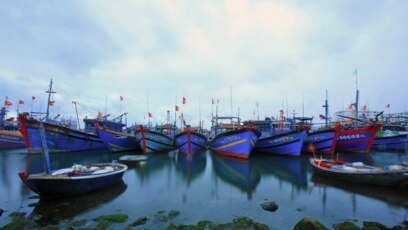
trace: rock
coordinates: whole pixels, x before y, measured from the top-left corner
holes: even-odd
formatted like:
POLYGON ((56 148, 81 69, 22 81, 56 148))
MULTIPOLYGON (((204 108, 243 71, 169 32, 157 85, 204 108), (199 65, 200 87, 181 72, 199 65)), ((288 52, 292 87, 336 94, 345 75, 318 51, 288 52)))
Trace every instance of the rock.
POLYGON ((15 217, 20 216, 18 217, 23 217, 27 214, 24 212, 14 212, 10 214, 11 217, 15 217))
POLYGON ((143 217, 141 217, 135 220, 135 221, 130 225, 134 227, 140 225, 144 225, 148 220, 149 219, 145 216, 143 217))
POLYGON ((363 224, 363 229, 372 229, 387 230, 388 228, 384 225, 380 223, 372 221, 364 221, 363 224))
POLYGON ((339 224, 335 224, 334 227, 334 229, 339 230, 361 230, 361 228, 353 223, 354 222, 347 221, 339 224))
POLYGON ((124 214, 114 214, 112 215, 100 216, 94 219, 96 221, 101 221, 118 222, 123 222, 127 221, 128 217, 128 215, 124 214))
POLYGON ((328 228, 323 225, 319 222, 313 218, 311 217, 306 217, 302 219, 294 226, 294 230, 328 230, 328 228))
POLYGON ((278 209, 278 205, 274 202, 266 202, 262 204, 261 203, 261 207, 265 210, 272 212, 274 212, 278 209))
POLYGON ((171 210, 168 214, 168 219, 171 219, 169 220, 176 218, 179 214, 180 216, 180 212, 176 210, 171 210))

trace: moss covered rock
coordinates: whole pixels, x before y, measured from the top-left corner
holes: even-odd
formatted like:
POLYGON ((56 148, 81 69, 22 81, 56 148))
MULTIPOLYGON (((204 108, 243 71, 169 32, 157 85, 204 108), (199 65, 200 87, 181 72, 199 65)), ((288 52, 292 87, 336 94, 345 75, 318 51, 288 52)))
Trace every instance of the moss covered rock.
POLYGON ((361 230, 361 228, 352 222, 348 221, 345 222, 337 224, 334 225, 334 229, 339 230, 361 230))
POLYGON ((136 227, 134 226, 144 225, 148 220, 149 219, 145 216, 143 217, 141 217, 135 220, 131 225, 131 226, 136 227))
POLYGON ((386 230, 390 228, 388 228, 384 225, 380 223, 371 221, 364 221, 363 224, 363 229, 366 230, 377 230, 375 229, 382 230, 386 230))
POLYGON ((112 215, 100 216, 94 219, 96 221, 101 221, 118 222, 124 222, 128 220, 128 215, 124 214, 114 214, 112 215))
POLYGON ((328 230, 328 228, 323 225, 319 222, 313 218, 311 217, 306 217, 302 219, 294 226, 294 230, 328 230))

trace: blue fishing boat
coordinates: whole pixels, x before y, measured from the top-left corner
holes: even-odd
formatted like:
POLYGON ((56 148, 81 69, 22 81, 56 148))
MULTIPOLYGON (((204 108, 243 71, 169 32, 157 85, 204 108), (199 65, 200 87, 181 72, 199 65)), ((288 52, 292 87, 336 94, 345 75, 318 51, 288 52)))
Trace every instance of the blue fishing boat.
POLYGON ((137 140, 134 134, 127 133, 110 130, 110 129, 96 125, 96 130, 98 135, 110 152, 116 152, 134 150, 139 150, 140 146, 138 145, 137 140))
POLYGON ((140 125, 136 132, 135 131, 135 135, 137 142, 142 150, 145 154, 155 152, 159 152, 168 151, 174 149, 173 140, 173 138, 165 134, 167 132, 164 130, 157 130, 157 131, 149 129, 140 125))
POLYGON ((363 152, 368 153, 370 150, 376 134, 382 125, 378 124, 376 125, 370 125, 366 127, 361 128, 343 129, 339 131, 336 140, 336 152, 363 152))
POLYGON ((39 123, 39 133, 42 149, 41 147, 44 169, 44 173, 30 174, 27 172, 20 172, 19 176, 23 183, 40 196, 50 196, 54 197, 61 196, 68 196, 86 193, 102 189, 120 182, 124 173, 127 169, 127 166, 119 163, 99 163, 86 166, 78 165, 74 164, 71 168, 66 168, 52 171, 50 162, 45 130, 42 122, 39 123))
POLYGON ((186 154, 193 154, 200 153, 206 150, 207 146, 207 138, 202 134, 196 131, 192 130, 190 126, 188 125, 187 125, 184 131, 174 136, 174 145, 178 148, 179 152, 186 154))
POLYGON ((396 135, 390 135, 388 136, 384 135, 375 137, 375 138, 372 144, 372 149, 381 150, 403 151, 408 151, 408 134, 398 134, 396 135))
MULTIPOLYGON (((49 88, 47 92, 48 96, 47 111, 44 118, 35 118, 26 113, 19 114, 19 122, 22 135, 23 135, 26 147, 29 153, 41 153, 41 142, 39 132, 39 124, 41 120, 44 125, 45 132, 48 148, 50 152, 58 152, 79 151, 105 148, 105 145, 96 132, 95 123, 110 130, 120 132, 125 125, 123 123, 112 120, 106 120, 107 115, 103 117, 93 118, 86 118, 83 120, 85 124, 84 130, 75 129, 64 123, 58 122, 49 118, 49 106, 52 104, 50 100, 52 93, 56 93, 52 89, 53 82, 51 80, 49 88)), ((79 127, 79 119, 78 121, 78 129, 79 127)), ((77 102, 74 102, 76 107, 77 102)))
POLYGON ((302 148, 306 134, 306 130, 301 130, 299 131, 289 131, 258 139, 255 146, 255 151, 260 152, 274 154, 289 156, 298 156, 301 154, 302 148))
POLYGON ((240 117, 220 117, 216 116, 213 120, 213 124, 212 131, 214 136, 210 142, 209 146, 211 150, 215 153, 223 155, 230 156, 247 159, 254 147, 261 133, 252 126, 245 126, 240 124, 240 117), (219 122, 226 119, 230 123, 224 124, 221 122, 219 122))
POLYGON ((6 117, 7 111, 5 107, 2 107, 0 111, 0 148, 21 148, 25 147, 24 138, 20 131, 19 130, 18 125, 14 122, 14 118, 10 118, 6 119, 6 117))
POLYGON ((293 131, 293 123, 284 118, 283 114, 283 110, 280 110, 280 119, 272 119, 268 118, 263 121, 251 121, 246 123, 251 124, 263 134, 257 141, 254 148, 254 151, 259 152, 275 154, 284 155, 289 155, 296 156, 300 155, 302 146, 306 135, 306 131, 304 130, 297 131, 297 130, 293 131))

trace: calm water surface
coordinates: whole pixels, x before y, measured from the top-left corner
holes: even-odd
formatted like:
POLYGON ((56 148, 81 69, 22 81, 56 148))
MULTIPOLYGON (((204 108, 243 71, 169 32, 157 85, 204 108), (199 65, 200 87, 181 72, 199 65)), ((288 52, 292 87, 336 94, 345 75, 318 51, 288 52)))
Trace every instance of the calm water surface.
MULTIPOLYGON (((349 220, 361 226, 363 221, 378 221, 390 227, 408 219, 408 190, 374 187, 335 181, 315 175, 309 165, 307 155, 297 158, 291 158, 253 154, 248 161, 220 157, 209 152, 190 158, 179 156, 176 152, 172 152, 150 155, 145 165, 137 164, 130 165, 123 178, 124 183, 102 191, 74 197, 54 200, 39 199, 35 194, 22 184, 17 174, 21 171, 43 172, 41 155, 27 155, 25 149, 3 150, 0 154, 0 208, 5 210, 0 219, 0 226, 4 226, 11 221, 9 215, 13 212, 26 212, 28 216, 33 216, 40 225, 58 224, 62 229, 73 221, 85 219, 89 221, 86 226, 96 226, 92 219, 98 216, 116 213, 127 213, 130 219, 125 223, 111 225, 115 229, 122 229, 139 217, 147 216, 150 221, 138 228, 164 229, 170 222, 178 224, 194 224, 204 219, 219 223, 229 222, 237 216, 247 216, 256 221, 266 224, 272 229, 291 229, 303 217, 312 216, 327 226, 349 220), (157 212, 164 209, 165 214, 172 210, 176 210, 182 213, 171 221, 163 221, 157 212), (280 206, 276 212, 264 211, 259 205, 266 201, 274 201, 280 206)), ((109 162, 125 155, 138 153, 112 154, 106 151, 51 154, 52 168, 70 167, 74 164, 85 164, 101 162, 109 162)), ((368 154, 355 154, 339 155, 339 159, 356 160, 379 166, 407 161, 408 153, 384 152, 372 152, 368 154)))

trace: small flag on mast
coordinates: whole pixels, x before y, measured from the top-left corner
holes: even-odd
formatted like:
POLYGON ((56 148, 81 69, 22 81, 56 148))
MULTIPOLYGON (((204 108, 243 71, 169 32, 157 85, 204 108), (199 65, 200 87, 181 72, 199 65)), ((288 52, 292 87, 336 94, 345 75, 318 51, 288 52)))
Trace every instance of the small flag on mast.
POLYGON ((32 96, 32 100, 35 100, 37 98, 34 96, 32 96))
POLYGON ((24 100, 19 100, 19 104, 24 104, 24 100))
POLYGON ((390 103, 386 104, 386 108, 390 108, 390 104, 388 104, 390 103))
POLYGON ((176 104, 175 107, 175 111, 179 111, 179 108, 176 104))
POLYGON ((152 118, 152 113, 148 112, 148 117, 151 118, 152 118))
POLYGON ((4 103, 5 106, 12 106, 12 102, 7 100, 5 100, 4 103))
POLYGON ((186 104, 186 98, 184 96, 182 99, 182 104, 186 104))
POLYGON ((123 101, 124 97, 123 99, 123 96, 120 96, 120 101, 123 101))

